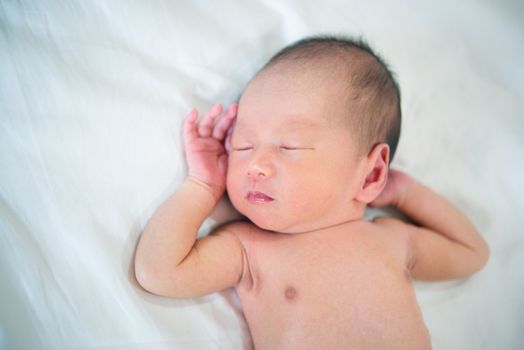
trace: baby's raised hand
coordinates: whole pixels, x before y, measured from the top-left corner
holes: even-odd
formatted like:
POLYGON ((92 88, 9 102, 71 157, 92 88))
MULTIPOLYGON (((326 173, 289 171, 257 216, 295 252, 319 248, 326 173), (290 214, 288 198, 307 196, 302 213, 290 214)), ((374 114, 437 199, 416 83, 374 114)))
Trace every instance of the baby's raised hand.
POLYGON ((388 178, 386 185, 384 189, 378 197, 369 204, 370 206, 375 207, 380 207, 389 205, 398 206, 400 205, 412 178, 407 174, 401 171, 393 169, 389 169, 388 178))
POLYGON ((227 167, 227 154, 225 146, 226 140, 237 114, 238 104, 232 104, 223 114, 221 104, 215 104, 197 123, 198 111, 194 108, 185 119, 184 126, 184 136, 185 152, 189 170, 188 178, 205 185, 218 200, 225 190, 227 167))

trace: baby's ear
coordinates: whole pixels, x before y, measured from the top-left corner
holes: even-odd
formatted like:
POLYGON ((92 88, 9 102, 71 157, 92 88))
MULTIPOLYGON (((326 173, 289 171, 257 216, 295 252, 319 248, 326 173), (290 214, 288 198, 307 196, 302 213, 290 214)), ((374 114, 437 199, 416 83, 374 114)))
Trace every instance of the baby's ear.
POLYGON ((375 145, 367 157, 366 162, 367 163, 365 167, 366 170, 359 189, 355 198, 361 202, 367 204, 373 201, 381 193, 385 186, 387 181, 389 158, 389 146, 383 142, 379 144, 375 145))

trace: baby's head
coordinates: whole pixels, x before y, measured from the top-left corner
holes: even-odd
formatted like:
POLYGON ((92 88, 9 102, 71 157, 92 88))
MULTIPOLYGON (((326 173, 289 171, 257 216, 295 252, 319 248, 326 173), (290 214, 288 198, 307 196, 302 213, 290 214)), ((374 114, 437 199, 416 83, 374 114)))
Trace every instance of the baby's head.
POLYGON ((290 233, 306 232, 361 218, 366 205, 379 195, 386 183, 388 166, 398 143, 401 117, 399 89, 386 65, 363 42, 331 37, 318 37, 301 40, 281 50, 250 81, 240 100, 236 124, 232 135, 227 181, 228 194, 234 206, 254 223, 264 229, 290 233))

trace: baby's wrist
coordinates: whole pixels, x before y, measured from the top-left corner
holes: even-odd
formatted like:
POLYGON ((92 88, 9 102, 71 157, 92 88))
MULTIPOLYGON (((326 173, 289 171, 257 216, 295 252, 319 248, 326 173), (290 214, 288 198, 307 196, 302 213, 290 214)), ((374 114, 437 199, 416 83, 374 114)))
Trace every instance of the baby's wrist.
POLYGON ((213 198, 217 202, 222 196, 225 190, 224 188, 218 188, 215 186, 211 185, 192 176, 188 176, 185 181, 192 183, 208 192, 213 198))
POLYGON ((399 208, 402 208, 407 200, 408 200, 413 187, 416 183, 416 180, 409 175, 405 173, 400 173, 396 179, 397 191, 394 205, 399 208))

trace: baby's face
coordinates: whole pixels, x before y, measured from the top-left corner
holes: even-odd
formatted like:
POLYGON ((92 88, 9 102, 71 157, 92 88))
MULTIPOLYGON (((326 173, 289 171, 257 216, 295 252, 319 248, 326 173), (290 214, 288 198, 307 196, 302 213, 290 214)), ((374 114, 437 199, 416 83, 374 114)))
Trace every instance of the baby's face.
POLYGON ((362 162, 354 153, 355 146, 348 129, 332 122, 337 113, 343 113, 336 90, 331 84, 298 74, 291 77, 285 74, 265 74, 252 81, 241 98, 235 128, 232 135, 227 180, 228 194, 235 208, 258 226, 264 229, 288 233, 305 232, 337 224, 343 221, 359 183, 358 175, 362 162))

